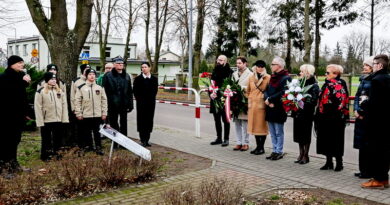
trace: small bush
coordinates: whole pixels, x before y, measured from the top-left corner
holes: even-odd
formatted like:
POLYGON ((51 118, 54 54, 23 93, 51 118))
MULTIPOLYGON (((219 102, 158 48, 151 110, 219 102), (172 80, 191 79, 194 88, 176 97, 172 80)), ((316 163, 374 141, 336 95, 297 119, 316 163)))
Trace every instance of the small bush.
POLYGON ((162 194, 162 198, 166 204, 179 205, 191 205, 196 204, 213 205, 217 204, 232 205, 243 204, 243 188, 242 186, 229 181, 225 179, 215 178, 213 180, 207 179, 203 180, 199 187, 195 189, 190 185, 181 186, 172 188, 162 194))
POLYGON ((132 169, 129 165, 129 162, 133 161, 135 157, 131 157, 128 155, 117 155, 112 158, 110 165, 109 162, 107 158, 105 158, 102 162, 97 165, 100 170, 100 174, 98 176, 101 185, 104 186, 110 187, 119 185, 124 183, 128 181, 127 175, 128 176, 132 169))

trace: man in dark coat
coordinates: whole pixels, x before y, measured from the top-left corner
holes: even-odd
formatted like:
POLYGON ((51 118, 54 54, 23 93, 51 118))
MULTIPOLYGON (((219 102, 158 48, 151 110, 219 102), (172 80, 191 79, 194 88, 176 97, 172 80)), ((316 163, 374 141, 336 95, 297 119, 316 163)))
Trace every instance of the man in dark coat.
POLYGON ((369 167, 369 172, 374 178, 360 185, 364 188, 389 188, 389 175, 388 175, 390 163, 390 134, 388 131, 390 111, 389 103, 390 101, 390 77, 388 73, 388 69, 389 59, 387 55, 379 55, 374 58, 373 69, 374 73, 372 75, 371 85, 370 89, 367 110, 367 131, 368 139, 366 140, 368 148, 368 154, 370 159, 368 169, 369 167))
POLYGON ((153 129, 153 122, 155 110, 156 102, 156 97, 158 90, 158 79, 150 73, 150 67, 149 63, 145 62, 141 64, 142 73, 134 79, 134 96, 136 100, 137 120, 137 130, 139 133, 141 142, 144 147, 148 147, 152 146, 149 143, 150 135, 153 129))
POLYGON ((122 57, 118 56, 113 59, 114 63, 114 69, 110 72, 106 73, 103 78, 103 86, 105 90, 107 96, 108 106, 108 120, 111 126, 115 129, 119 131, 124 135, 127 136, 127 114, 133 110, 133 92, 131 83, 131 79, 129 75, 124 68, 124 61, 122 57), (119 119, 119 125, 118 122, 118 117, 119 119))
POLYGON ((278 160, 283 158, 284 132, 284 124, 287 119, 287 115, 283 107, 282 102, 282 97, 285 92, 287 82, 292 80, 288 72, 284 69, 285 63, 283 59, 279 57, 275 57, 272 62, 271 67, 272 73, 270 83, 265 93, 265 104, 267 105, 266 110, 266 120, 268 124, 271 136, 273 147, 273 151, 266 159, 274 160, 278 160))
POLYGON ((18 56, 10 56, 8 59, 8 66, 4 73, 0 75, 0 94, 2 98, 0 101, 0 128, 1 132, 0 155, 0 174, 3 169, 7 168, 10 173, 16 172, 21 170, 19 163, 17 161, 17 148, 21 138, 22 129, 24 125, 27 114, 28 106, 27 99, 26 88, 31 80, 31 78, 23 72, 24 66, 24 62, 22 58, 18 56))
MULTIPOLYGON (((221 97, 220 91, 216 93, 210 93, 210 113, 213 113, 217 135, 217 139, 209 144, 213 145, 222 144, 222 146, 228 146, 229 143, 230 125, 226 118, 226 114, 223 108, 219 111, 214 105, 213 100, 221 97), (224 139, 222 142, 222 125, 221 120, 224 125, 224 139)), ((212 73, 211 80, 215 82, 215 87, 216 85, 219 89, 222 87, 223 83, 226 78, 231 78, 233 72, 230 68, 229 64, 227 62, 227 57, 223 55, 219 55, 217 59, 215 67, 212 73)))

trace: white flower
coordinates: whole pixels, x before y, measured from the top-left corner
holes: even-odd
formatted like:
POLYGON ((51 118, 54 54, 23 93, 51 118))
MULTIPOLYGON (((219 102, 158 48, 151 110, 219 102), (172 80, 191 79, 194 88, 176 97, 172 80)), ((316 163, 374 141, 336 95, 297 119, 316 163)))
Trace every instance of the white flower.
POLYGON ((288 94, 289 92, 289 90, 287 90, 286 89, 285 94, 288 94))
POLYGON ((226 89, 230 89, 232 87, 229 85, 227 85, 226 89))
POLYGON ((289 100, 294 100, 294 95, 290 94, 287 96, 288 101, 289 100))
POLYGON ((289 92, 294 92, 295 91, 295 87, 290 87, 289 90, 289 92))
POLYGON ((294 91, 297 92, 301 92, 303 90, 299 87, 296 87, 294 91))
POLYGON ((297 101, 301 101, 303 99, 303 95, 302 94, 298 94, 296 98, 297 98, 297 101))
POLYGON ((299 83, 298 79, 293 79, 291 83, 295 85, 297 85, 299 83))

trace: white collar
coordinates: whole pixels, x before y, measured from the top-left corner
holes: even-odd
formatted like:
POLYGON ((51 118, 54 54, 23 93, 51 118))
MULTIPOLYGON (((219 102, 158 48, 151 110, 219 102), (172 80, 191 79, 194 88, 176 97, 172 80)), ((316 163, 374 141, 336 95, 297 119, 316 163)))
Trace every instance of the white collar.
POLYGON ((149 75, 145 75, 143 72, 142 75, 145 79, 148 78, 150 79, 151 78, 151 74, 149 72, 149 75))

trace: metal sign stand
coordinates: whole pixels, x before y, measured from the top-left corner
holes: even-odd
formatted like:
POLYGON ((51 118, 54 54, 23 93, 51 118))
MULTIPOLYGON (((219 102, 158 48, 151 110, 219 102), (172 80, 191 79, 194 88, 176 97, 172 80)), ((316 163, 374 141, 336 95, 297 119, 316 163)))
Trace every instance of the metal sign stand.
POLYGON ((114 145, 114 141, 112 140, 110 151, 109 156, 108 166, 109 164, 110 166, 112 157, 114 145))

